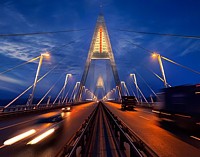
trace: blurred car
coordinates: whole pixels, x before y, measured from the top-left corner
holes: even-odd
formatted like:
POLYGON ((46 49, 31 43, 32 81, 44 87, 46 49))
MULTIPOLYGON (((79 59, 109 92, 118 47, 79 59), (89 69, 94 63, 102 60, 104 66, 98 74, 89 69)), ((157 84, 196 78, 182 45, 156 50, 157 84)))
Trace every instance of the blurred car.
POLYGON ((45 123, 56 123, 62 121, 63 119, 61 115, 62 114, 59 114, 57 115, 45 118, 40 118, 36 123, 36 124, 45 123))
POLYGON ((70 106, 66 106, 68 107, 65 107, 61 109, 63 113, 64 112, 70 112, 72 108, 70 106))
POLYGON ((27 143, 27 145, 33 145, 38 143, 44 139, 47 139, 43 141, 48 141, 55 138, 63 127, 63 122, 62 124, 63 118, 61 115, 62 114, 57 114, 57 115, 45 118, 40 118, 36 123, 36 125, 41 126, 47 126, 45 127, 38 132, 37 136, 27 143), (51 136, 50 138, 46 138, 49 136, 51 136))
POLYGON ((47 142, 51 140, 57 136, 59 132, 63 127, 63 119, 60 113, 56 115, 52 116, 38 119, 35 123, 30 126, 26 128, 21 128, 20 130, 16 130, 9 136, 10 138, 4 141, 4 144, 5 146, 14 144, 20 141, 23 141, 28 144, 25 145, 34 145, 38 143, 45 142, 45 141, 47 142))

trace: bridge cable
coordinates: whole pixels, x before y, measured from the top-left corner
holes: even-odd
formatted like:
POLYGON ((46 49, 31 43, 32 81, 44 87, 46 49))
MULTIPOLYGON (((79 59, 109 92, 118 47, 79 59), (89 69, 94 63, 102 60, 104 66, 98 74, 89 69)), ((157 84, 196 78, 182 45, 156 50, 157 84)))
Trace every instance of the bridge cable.
POLYGON ((192 72, 200 75, 200 72, 199 72, 188 67, 180 64, 167 58, 163 56, 160 57, 163 58, 163 59, 172 63, 186 69, 192 72))
POLYGON ((65 73, 61 74, 59 78, 57 80, 46 93, 37 104, 36 107, 38 107, 47 95, 48 95, 58 82, 59 80, 60 82, 60 80, 64 74, 65 73))
POLYGON ((40 58, 40 56, 36 57, 25 62, 15 66, 6 70, 2 72, 0 72, 0 76, 1 75, 5 73, 9 72, 17 68, 29 63, 34 61, 40 58))
MULTIPOLYGON (((25 62, 15 66, 4 71, 0 72, 0 76, 1 75, 5 73, 9 72, 17 68, 27 64, 36 60, 41 57, 39 56, 37 57, 36 57, 25 62)), ((59 50, 66 46, 76 43, 76 42, 85 36, 84 34, 83 36, 82 36, 75 40, 73 40, 69 42, 64 44, 59 47, 58 46, 51 48, 50 52, 57 50, 59 50)))
POLYGON ((131 85, 133 83, 129 80, 131 79, 127 79, 128 83, 127 81, 128 86, 131 90, 133 94, 133 96, 135 96, 137 102, 139 102, 137 97, 131 85))
MULTIPOLYGON (((155 92, 146 81, 137 71, 136 72, 138 75, 143 81, 151 91, 156 97, 157 95, 155 92)), ((136 70, 136 69, 135 68, 135 70, 136 70)))
MULTIPOLYGON (((163 82, 164 82, 163 78, 162 78, 157 74, 148 68, 145 68, 152 73, 159 79, 163 82)), ((171 87, 171 85, 167 82, 166 82, 169 87, 171 87)))
POLYGON ((69 29, 71 30, 67 30, 55 31, 39 32, 25 33, 20 33, 6 34, 0 34, 0 37, 4 37, 19 36, 25 36, 38 35, 53 34, 61 33, 74 32, 79 31, 90 30, 88 29, 69 29))
MULTIPOLYGON (((4 109, 8 107, 17 100, 29 90, 33 87, 33 84, 30 86, 20 94, 14 99, 4 107, 4 109)), ((50 70, 39 79, 38 79, 37 83, 43 79, 45 77, 57 67, 58 67, 59 63, 61 63, 66 57, 63 58, 63 59, 50 70)))
MULTIPOLYGON (((17 100, 29 90, 33 87, 34 84, 33 84, 30 86, 20 94, 14 99, 4 107, 4 109, 8 107, 17 100)), ((57 67, 57 65, 55 66, 50 70, 46 73, 40 78, 37 80, 37 84, 39 82, 51 72, 57 67)))
POLYGON ((163 36, 178 37, 183 38, 196 39, 200 39, 200 36, 190 35, 185 35, 177 34, 163 33, 150 32, 140 31, 131 30, 121 29, 112 29, 120 32, 125 32, 136 33, 141 34, 156 35, 163 36))
POLYGON ((66 101, 67 97, 73 86, 71 84, 70 87, 66 94, 62 103, 64 103, 66 101))
MULTIPOLYGON (((167 61, 179 66, 192 72, 200 75, 200 72, 199 72, 188 67, 176 62, 169 59, 163 56, 160 57, 167 61)), ((148 52, 150 54, 154 53, 153 52, 153 51, 147 49, 137 44, 131 42, 127 40, 125 40, 135 46, 144 50, 146 51, 144 52, 148 52)))

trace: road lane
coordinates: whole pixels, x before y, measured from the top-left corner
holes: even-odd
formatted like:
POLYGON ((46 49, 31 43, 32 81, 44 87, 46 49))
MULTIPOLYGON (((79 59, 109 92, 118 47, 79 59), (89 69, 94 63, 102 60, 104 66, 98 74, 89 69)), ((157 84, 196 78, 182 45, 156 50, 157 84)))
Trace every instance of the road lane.
POLYGON ((119 104, 109 102, 105 104, 110 110, 127 124, 143 141, 147 144, 160 156, 167 157, 171 156, 182 157, 186 157, 190 156, 195 157, 199 157, 200 155, 200 142, 198 141, 190 140, 193 139, 186 135, 179 132, 180 136, 177 136, 171 132, 161 127, 159 123, 158 124, 159 119, 154 114, 149 111, 151 110, 140 108, 136 108, 135 111, 121 111, 120 106, 119 104), (183 138, 178 138, 181 137, 183 138))
POLYGON ((2 118, 4 119, 0 119, 0 131, 14 126, 30 122, 35 120, 39 118, 50 116, 52 115, 52 116, 57 114, 60 113, 60 109, 57 109, 50 111, 46 113, 43 112, 39 113, 30 113, 30 115, 26 115, 28 114, 18 116, 10 117, 8 119, 2 118))
MULTIPOLYGON (((49 138, 52 140, 45 140, 35 145, 27 146, 26 143, 30 141, 30 137, 22 141, 12 145, 1 148, 0 149, 0 156, 23 157, 21 156, 36 157, 47 157, 54 157, 58 152, 64 145, 80 126, 83 122, 86 119, 96 106, 96 104, 92 103, 86 103, 88 104, 77 105, 79 106, 74 106, 71 112, 62 113, 65 118, 63 121, 63 128, 59 133, 54 135, 54 138, 49 138)), ((13 132, 18 131, 25 128, 29 128, 34 125, 32 124, 34 123, 28 123, 24 124, 20 124, 19 126, 15 126, 11 128, 8 128, 4 130, 0 130, 4 133, 0 133, 0 136, 4 136, 5 135, 10 136, 13 132)), ((3 140, 0 140, 0 145, 2 145, 4 140, 8 138, 9 137, 1 137, 3 140)))

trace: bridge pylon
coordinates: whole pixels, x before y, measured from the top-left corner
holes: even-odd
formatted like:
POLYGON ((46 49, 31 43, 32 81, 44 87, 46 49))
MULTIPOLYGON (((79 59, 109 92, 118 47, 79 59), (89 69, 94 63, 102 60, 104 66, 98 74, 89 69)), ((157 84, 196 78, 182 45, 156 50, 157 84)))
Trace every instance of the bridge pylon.
POLYGON ((85 67, 80 84, 77 95, 76 96, 76 101, 81 101, 82 98, 81 97, 83 91, 82 89, 85 85, 90 66, 92 60, 109 60, 110 62, 109 61, 112 70, 116 86, 120 87, 119 88, 120 94, 121 92, 121 85, 118 73, 116 66, 114 57, 109 37, 106 26, 105 21, 103 14, 100 14, 98 17, 95 29, 88 54, 88 56, 86 62, 85 67))

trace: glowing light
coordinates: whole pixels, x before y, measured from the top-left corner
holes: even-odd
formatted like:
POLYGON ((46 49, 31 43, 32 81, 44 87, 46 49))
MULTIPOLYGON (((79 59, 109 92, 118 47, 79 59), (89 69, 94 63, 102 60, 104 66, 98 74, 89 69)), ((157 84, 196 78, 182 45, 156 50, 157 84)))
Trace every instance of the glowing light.
POLYGON ((100 28, 98 30, 97 36, 96 36, 93 48, 92 47, 92 52, 95 53, 108 53, 109 49, 109 47, 108 43, 106 39, 107 39, 105 30, 104 29, 101 25, 100 28))
POLYGON ((49 52, 45 52, 45 53, 40 54, 45 57, 50 57, 50 53, 49 52))
POLYGON ((39 142, 48 136, 52 134, 55 130, 54 128, 51 129, 38 136, 29 142, 28 141, 27 145, 31 144, 31 145, 35 144, 39 142))
POLYGON ((16 136, 12 138, 5 141, 4 144, 5 145, 11 145, 29 136, 35 133, 36 131, 37 130, 33 129, 31 130, 30 130, 26 132, 16 136))
POLYGON ((160 113, 166 115, 170 116, 171 114, 163 112, 160 113))
POLYGON ((72 108, 69 107, 67 107, 67 111, 68 111, 72 108))
POLYGON ((190 137, 200 141, 200 138, 194 136, 190 136, 190 137))
POLYGON ((191 116, 184 115, 180 114, 176 114, 174 115, 186 118, 191 118, 191 116))
POLYGON ((71 77, 73 75, 71 74, 67 74, 67 77, 71 77))
POLYGON ((152 58, 154 58, 154 59, 158 57, 159 54, 158 54, 155 52, 152 53, 152 58))
POLYGON ((159 111, 153 110, 151 111, 155 113, 161 113, 159 111))

